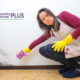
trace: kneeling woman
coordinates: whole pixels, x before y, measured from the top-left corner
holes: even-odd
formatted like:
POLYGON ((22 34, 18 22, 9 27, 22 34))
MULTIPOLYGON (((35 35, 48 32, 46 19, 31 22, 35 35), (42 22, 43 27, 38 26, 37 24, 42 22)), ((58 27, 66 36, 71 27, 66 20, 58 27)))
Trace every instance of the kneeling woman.
POLYGON ((40 48, 39 50, 40 54, 48 58, 59 62, 65 65, 59 70, 59 73, 63 75, 64 77, 71 78, 75 77, 80 76, 80 67, 79 63, 76 62, 79 61, 80 61, 80 56, 79 58, 80 54, 80 19, 76 16, 66 11, 61 12, 58 16, 55 16, 50 10, 46 8, 41 8, 43 9, 40 9, 37 15, 37 19, 39 26, 44 32, 44 34, 30 44, 29 47, 25 48, 25 49, 20 51, 17 55, 17 56, 20 60, 24 55, 25 57, 26 53, 30 52, 34 47, 50 38, 50 37, 54 36, 54 37, 59 39, 61 41, 57 41, 51 44, 49 44, 40 48), (67 55, 68 55, 69 53, 69 56, 66 56, 67 57, 69 58, 64 58, 66 57, 64 56, 67 55), (72 58, 69 57, 74 57, 72 58))

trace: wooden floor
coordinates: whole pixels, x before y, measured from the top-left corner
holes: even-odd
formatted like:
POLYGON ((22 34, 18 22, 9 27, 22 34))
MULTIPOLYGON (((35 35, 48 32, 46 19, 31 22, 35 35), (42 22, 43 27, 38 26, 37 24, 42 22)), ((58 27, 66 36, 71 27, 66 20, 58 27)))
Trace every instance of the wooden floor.
POLYGON ((64 78, 63 79, 63 75, 62 77, 58 72, 58 70, 40 70, 36 69, 38 70, 0 70, 0 80, 80 80, 80 77, 70 79, 64 78))

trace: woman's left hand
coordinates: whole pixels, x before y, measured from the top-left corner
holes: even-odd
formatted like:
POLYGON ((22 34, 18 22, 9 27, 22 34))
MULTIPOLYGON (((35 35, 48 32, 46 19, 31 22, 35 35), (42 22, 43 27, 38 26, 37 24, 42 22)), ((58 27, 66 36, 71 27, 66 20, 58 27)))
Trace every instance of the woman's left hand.
POLYGON ((64 39, 60 41, 52 42, 55 44, 51 47, 55 49, 53 50, 58 52, 61 51, 62 52, 65 46, 71 42, 73 40, 71 34, 69 35, 64 39))

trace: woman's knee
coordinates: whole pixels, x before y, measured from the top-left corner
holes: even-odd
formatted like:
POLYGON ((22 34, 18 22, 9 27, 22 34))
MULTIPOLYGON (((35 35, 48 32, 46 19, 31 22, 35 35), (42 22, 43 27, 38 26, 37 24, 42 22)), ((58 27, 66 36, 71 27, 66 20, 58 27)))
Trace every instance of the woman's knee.
POLYGON ((45 50, 45 46, 44 46, 40 48, 39 51, 40 54, 45 57, 51 59, 49 56, 49 54, 48 56, 45 50))
POLYGON ((44 47, 40 47, 42 48, 39 48, 39 52, 42 56, 44 53, 44 47))
POLYGON ((41 54, 45 54, 46 52, 50 52, 48 51, 52 49, 51 48, 52 44, 47 44, 49 45, 44 46, 39 49, 39 53, 41 54))

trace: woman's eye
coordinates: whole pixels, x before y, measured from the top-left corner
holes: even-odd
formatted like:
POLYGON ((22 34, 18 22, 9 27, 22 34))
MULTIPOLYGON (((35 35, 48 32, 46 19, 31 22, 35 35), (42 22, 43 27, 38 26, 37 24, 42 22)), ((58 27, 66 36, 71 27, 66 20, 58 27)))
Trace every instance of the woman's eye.
POLYGON ((48 14, 45 15, 48 16, 48 14))
POLYGON ((48 13, 47 15, 46 13, 45 18, 41 19, 44 21, 47 16, 48 18, 48 13))

